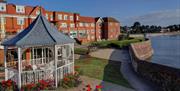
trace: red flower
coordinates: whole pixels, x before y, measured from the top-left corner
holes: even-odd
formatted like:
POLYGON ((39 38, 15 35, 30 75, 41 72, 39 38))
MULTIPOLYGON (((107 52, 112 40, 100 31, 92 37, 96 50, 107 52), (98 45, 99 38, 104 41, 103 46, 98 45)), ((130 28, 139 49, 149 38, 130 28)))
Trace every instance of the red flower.
POLYGON ((96 85, 97 90, 98 89, 101 89, 103 87, 100 85, 96 85))
POLYGON ((75 70, 76 69, 80 68, 80 66, 74 66, 75 70))

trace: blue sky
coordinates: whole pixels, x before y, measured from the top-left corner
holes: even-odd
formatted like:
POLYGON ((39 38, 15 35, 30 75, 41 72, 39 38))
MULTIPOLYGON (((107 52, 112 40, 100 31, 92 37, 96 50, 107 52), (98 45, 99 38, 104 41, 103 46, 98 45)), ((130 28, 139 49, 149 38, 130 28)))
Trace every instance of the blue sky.
POLYGON ((77 12, 81 14, 81 15, 90 16, 111 16, 117 18, 122 24, 123 25, 133 25, 131 24, 135 21, 140 21, 141 23, 141 17, 143 17, 143 19, 147 19, 145 17, 149 16, 147 15, 151 15, 153 18, 150 19, 150 23, 148 22, 149 20, 143 20, 142 23, 149 24, 165 25, 173 23, 180 23, 180 13, 180 0, 7 0, 9 4, 10 3, 11 3, 23 5, 29 5, 33 6, 40 5, 44 7, 48 10, 61 11, 73 12, 77 12), (170 17, 168 14, 170 13, 174 13, 173 17, 172 15, 171 18, 171 22, 166 21, 164 22, 161 21, 158 23, 156 18, 159 18, 158 14, 162 16, 160 17, 166 18, 167 16, 170 17), (153 20, 156 20, 154 23, 153 20), (162 15, 161 13, 163 13, 163 17, 162 15))

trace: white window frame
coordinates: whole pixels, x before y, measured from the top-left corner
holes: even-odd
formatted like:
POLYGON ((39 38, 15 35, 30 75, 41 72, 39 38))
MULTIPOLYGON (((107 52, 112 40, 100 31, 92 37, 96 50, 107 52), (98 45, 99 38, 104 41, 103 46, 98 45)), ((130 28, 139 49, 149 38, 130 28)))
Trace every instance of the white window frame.
POLYGON ((6 11, 6 4, 4 3, 0 3, 0 11, 6 11))
POLYGON ((37 10, 36 13, 36 15, 39 15, 40 14, 40 10, 37 10))
POLYGON ((64 15, 64 20, 68 20, 68 15, 64 15))
POLYGON ((74 20, 74 16, 70 16, 70 20, 73 21, 74 20))
POLYGON ((58 20, 62 20, 62 14, 58 14, 58 20))
POLYGON ((63 28, 67 28, 67 23, 61 23, 61 26, 59 27, 63 28))
POLYGON ((79 16, 76 16, 76 20, 79 20, 79 16))
POLYGON ((0 20, 1 25, 2 24, 6 24, 6 17, 1 17, 0 20))
POLYGON ((86 25, 84 26, 89 27, 89 24, 87 23, 84 24, 86 25))
POLYGON ((24 18, 17 18, 17 25, 24 25, 24 18))
POLYGON ((91 27, 94 27, 96 25, 93 23, 91 23, 91 27))
POLYGON ((79 25, 81 27, 83 27, 83 23, 80 22, 79 25))
POLYGON ((71 28, 74 28, 75 26, 74 22, 73 24, 72 22, 70 25, 71 28))
POLYGON ((19 13, 25 13, 25 7, 24 6, 16 5, 16 12, 19 13))

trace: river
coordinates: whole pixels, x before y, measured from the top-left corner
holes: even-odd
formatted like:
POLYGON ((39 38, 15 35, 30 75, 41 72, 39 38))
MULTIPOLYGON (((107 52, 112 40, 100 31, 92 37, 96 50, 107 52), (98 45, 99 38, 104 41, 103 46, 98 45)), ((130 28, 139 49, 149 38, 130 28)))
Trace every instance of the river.
POLYGON ((152 62, 155 63, 164 65, 180 69, 180 35, 165 35, 161 36, 157 36, 153 37, 150 38, 152 43, 152 48, 153 46, 154 53, 151 59, 152 62))

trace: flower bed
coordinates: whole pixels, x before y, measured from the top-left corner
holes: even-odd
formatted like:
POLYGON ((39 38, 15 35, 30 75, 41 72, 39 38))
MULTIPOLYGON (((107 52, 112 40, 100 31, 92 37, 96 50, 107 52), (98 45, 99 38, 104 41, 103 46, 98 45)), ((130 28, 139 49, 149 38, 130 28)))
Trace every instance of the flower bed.
POLYGON ((63 77, 65 78, 63 79, 61 84, 63 88, 69 88, 76 87, 80 84, 81 84, 82 81, 81 80, 78 72, 73 73, 75 74, 69 73, 71 74, 67 74, 63 77))
POLYGON ((31 83, 24 86, 22 86, 21 91, 36 91, 45 90, 49 90, 56 89, 52 87, 54 87, 54 80, 48 79, 50 80, 39 80, 37 84, 31 83))
POLYGON ((0 87, 1 91, 16 91, 17 90, 17 86, 15 82, 11 80, 6 80, 8 81, 3 81, 0 83, 0 87))

